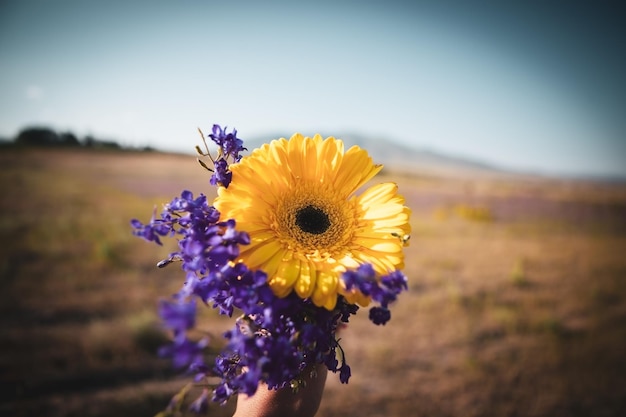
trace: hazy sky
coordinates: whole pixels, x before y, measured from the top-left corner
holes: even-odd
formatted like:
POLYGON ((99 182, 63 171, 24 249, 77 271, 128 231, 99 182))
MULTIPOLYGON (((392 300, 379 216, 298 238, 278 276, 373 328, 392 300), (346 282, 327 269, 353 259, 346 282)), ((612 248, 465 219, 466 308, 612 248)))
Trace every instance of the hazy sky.
POLYGON ((151 145, 164 150, 191 151, 198 142, 196 127, 209 131, 213 122, 236 127, 243 138, 295 133, 334 135, 350 132, 389 139, 414 146, 469 157, 507 167, 562 174, 626 175, 626 40, 625 15, 605 1, 573 6, 574 2, 518 1, 307 1, 178 1, 0 0, 0 136, 11 138, 24 126, 40 125, 138 146, 151 145))

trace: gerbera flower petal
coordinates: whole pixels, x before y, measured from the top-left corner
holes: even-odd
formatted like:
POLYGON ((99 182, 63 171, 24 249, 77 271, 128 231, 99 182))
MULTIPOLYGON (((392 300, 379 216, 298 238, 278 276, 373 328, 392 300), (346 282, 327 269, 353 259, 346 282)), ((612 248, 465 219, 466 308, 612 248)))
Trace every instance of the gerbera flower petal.
POLYGON ((322 142, 318 149, 318 164, 316 167, 316 177, 322 182, 329 181, 332 177, 326 177, 331 174, 338 165, 340 165, 343 159, 344 149, 343 142, 332 140, 329 138, 322 142))
POLYGON ((278 269, 285 256, 285 251, 281 249, 281 250, 277 251, 274 255, 264 261, 263 267, 263 271, 269 276, 274 276, 278 271, 278 269))
POLYGON ((331 310, 335 307, 337 299, 337 286, 339 280, 337 274, 330 274, 325 272, 321 272, 318 278, 318 282, 313 293, 312 298, 314 304, 325 307, 329 310, 331 310))
POLYGON ((382 165, 374 165, 371 158, 364 150, 357 146, 353 146, 345 154, 341 164, 338 168, 334 179, 333 179, 336 189, 341 190, 348 191, 348 194, 352 194, 356 190, 372 178, 382 169, 382 165))
POLYGON ((368 207, 372 204, 382 201, 388 201, 392 198, 397 196, 397 184, 393 183, 383 183, 374 185, 363 192, 359 198, 360 204, 364 207, 368 207))
POLYGON ((289 260, 283 260, 283 262, 279 265, 277 273, 272 276, 269 280, 269 283, 277 296, 284 297, 291 293, 294 285, 300 276, 300 262, 296 260, 295 261, 289 260))
POLYGON ((316 285, 316 271, 314 267, 308 262, 304 261, 305 262, 301 262, 300 268, 300 272, 299 276, 295 285, 295 290, 298 295, 299 296, 304 299, 310 297, 314 290, 316 285))
POLYGON ((257 245, 251 247, 249 246, 242 250, 240 256, 244 256, 246 259, 246 264, 249 268, 253 269, 261 267, 275 254, 285 252, 278 242, 269 239, 264 241, 260 241, 257 245))

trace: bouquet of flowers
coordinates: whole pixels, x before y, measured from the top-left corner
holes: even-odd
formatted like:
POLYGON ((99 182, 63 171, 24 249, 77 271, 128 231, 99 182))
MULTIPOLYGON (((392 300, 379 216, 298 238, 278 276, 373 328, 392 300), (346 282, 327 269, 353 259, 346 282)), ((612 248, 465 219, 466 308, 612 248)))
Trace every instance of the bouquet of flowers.
POLYGON ((245 149, 236 132, 214 125, 208 137, 218 147, 212 155, 203 134, 205 150, 197 148, 200 164, 211 172, 210 183, 218 188, 216 199, 210 203, 205 195, 195 196, 188 190, 165 205, 159 217, 155 213, 147 224, 132 219, 133 234, 161 245, 161 237, 177 237, 179 249, 157 265, 161 267, 178 262, 186 276, 182 289, 170 299, 161 301, 159 310, 164 326, 173 332, 173 342, 161 349, 161 355, 172 358, 176 368, 186 368, 205 389, 191 407, 197 410, 205 408, 210 396, 214 402, 223 403, 236 394, 253 395, 262 382, 270 389, 297 387, 305 369, 321 364, 338 373, 342 383, 348 383, 351 371, 336 334, 338 328, 362 307, 374 304, 369 310, 369 317, 376 325, 384 325, 391 317, 389 306, 407 286, 407 279, 401 271, 404 265, 403 247, 408 243, 410 211, 394 183, 384 183, 372 186, 358 195, 357 190, 376 175, 383 167, 374 163, 366 151, 356 145, 345 151, 343 141, 330 137, 294 135, 289 139, 280 138, 241 157, 245 149), (187 333, 195 326, 197 300, 218 309, 221 314, 237 317, 231 330, 224 334, 225 346, 212 363, 208 363, 203 352, 209 340, 192 340, 187 333), (207 381, 217 379, 218 383, 210 385, 207 381))

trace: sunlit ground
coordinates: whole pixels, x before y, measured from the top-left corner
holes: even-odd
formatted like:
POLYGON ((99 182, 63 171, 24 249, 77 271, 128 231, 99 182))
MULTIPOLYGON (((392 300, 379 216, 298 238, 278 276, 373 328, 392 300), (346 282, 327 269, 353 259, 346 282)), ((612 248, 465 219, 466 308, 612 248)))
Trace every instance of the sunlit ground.
MULTIPOLYGON (((626 411, 626 362, 623 352, 626 330, 626 186, 523 178, 406 176, 387 172, 383 180, 397 181, 411 208, 413 232, 405 266, 411 289, 392 307, 392 320, 385 327, 374 327, 363 313, 340 335, 353 375, 348 385, 340 384, 337 375, 330 375, 318 416, 616 416, 626 411)), ((0 414, 18 416, 71 416, 152 415, 165 408, 169 400, 186 382, 154 353, 168 336, 158 330, 155 301, 178 290, 184 277, 175 265, 161 270, 154 267, 173 247, 158 248, 130 235, 129 218, 148 220, 154 207, 187 189, 213 195, 207 175, 191 156, 76 150, 0 150, 1 213, 0 314, 0 414)), ((215 336, 215 342, 232 323, 206 308, 200 326, 215 336)), ((233 403, 225 407, 213 406, 211 415, 232 415, 233 403)))

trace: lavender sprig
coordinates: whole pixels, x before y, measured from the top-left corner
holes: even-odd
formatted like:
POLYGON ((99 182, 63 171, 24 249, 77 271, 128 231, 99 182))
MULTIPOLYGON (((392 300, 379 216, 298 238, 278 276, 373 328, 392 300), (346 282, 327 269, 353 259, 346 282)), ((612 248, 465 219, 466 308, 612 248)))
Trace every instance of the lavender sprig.
POLYGON ((200 156, 209 158, 212 164, 212 168, 200 159, 197 160, 203 167, 212 173, 210 180, 210 185, 228 187, 232 179, 232 173, 229 168, 229 161, 235 162, 239 162, 242 156, 240 153, 248 149, 243 147, 243 141, 237 137, 237 132, 234 128, 229 134, 226 127, 223 130, 218 124, 213 124, 212 133, 207 136, 218 146, 218 151, 216 157, 211 156, 205 137, 200 128, 199 131, 205 146, 205 152, 196 146, 196 151, 200 156))
POLYGON ((391 314, 388 308, 389 304, 395 301, 401 292, 408 289, 407 278, 402 272, 398 270, 394 271, 378 280, 376 278, 376 274, 371 264, 362 264, 354 270, 347 271, 343 274, 342 278, 348 290, 355 288, 359 290, 365 295, 371 297, 373 301, 379 303, 379 307, 371 307, 369 314, 369 318, 375 324, 380 325, 384 325, 391 319, 391 314))

